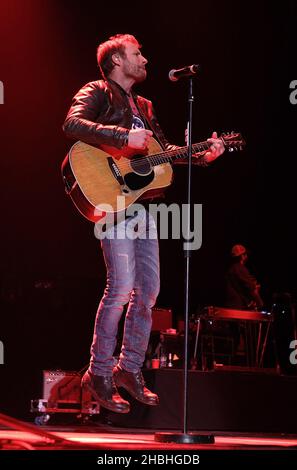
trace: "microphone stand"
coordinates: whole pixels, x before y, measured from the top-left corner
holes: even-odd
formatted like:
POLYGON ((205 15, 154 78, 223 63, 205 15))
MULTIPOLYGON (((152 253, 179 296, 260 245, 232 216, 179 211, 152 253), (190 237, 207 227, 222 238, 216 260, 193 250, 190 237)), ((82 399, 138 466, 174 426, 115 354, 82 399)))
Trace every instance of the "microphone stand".
POLYGON ((188 433, 188 361, 189 320, 189 299, 190 287, 189 283, 190 271, 190 262, 191 250, 189 246, 191 221, 191 191, 192 169, 192 128, 193 106, 194 99, 193 90, 193 79, 189 77, 188 81, 189 85, 188 98, 188 111, 187 134, 188 156, 187 201, 187 221, 186 234, 183 245, 185 261, 184 298, 184 358, 183 381, 183 431, 180 433, 155 433, 155 440, 159 442, 172 442, 184 444, 193 444, 197 443, 204 444, 210 444, 214 443, 214 435, 192 433, 188 433))

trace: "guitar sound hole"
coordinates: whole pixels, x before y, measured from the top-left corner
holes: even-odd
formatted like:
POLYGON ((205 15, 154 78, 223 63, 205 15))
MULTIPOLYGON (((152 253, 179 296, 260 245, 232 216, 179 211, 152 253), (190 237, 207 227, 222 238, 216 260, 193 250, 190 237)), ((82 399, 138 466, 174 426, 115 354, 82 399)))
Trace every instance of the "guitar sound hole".
POLYGON ((137 190, 143 188, 153 181, 154 177, 154 171, 150 171, 152 172, 148 175, 144 176, 140 176, 134 173, 127 173, 124 178, 125 184, 132 190, 137 190))

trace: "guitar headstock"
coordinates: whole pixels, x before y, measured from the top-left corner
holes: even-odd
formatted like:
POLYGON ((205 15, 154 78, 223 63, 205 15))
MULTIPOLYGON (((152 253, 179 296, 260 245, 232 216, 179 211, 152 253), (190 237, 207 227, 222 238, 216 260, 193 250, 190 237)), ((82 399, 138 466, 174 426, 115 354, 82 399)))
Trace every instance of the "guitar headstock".
POLYGON ((239 133, 233 132, 229 132, 231 133, 224 133, 219 137, 221 138, 226 149, 227 150, 231 152, 234 151, 242 150, 246 143, 241 134, 239 133))

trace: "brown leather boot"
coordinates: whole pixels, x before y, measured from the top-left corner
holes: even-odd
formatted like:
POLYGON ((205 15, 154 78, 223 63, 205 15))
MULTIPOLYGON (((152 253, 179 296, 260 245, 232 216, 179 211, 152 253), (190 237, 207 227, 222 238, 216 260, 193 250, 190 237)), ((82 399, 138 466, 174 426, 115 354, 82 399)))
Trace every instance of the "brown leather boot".
POLYGON ((128 401, 123 400, 119 394, 115 385, 112 377, 106 376, 99 376, 95 375, 88 371, 83 376, 81 384, 82 388, 88 390, 96 401, 103 407, 114 412, 121 413, 128 413, 130 410, 130 405, 128 401))
POLYGON ((145 387, 144 379, 141 371, 134 373, 126 371, 117 366, 113 370, 113 375, 115 383, 117 387, 122 387, 127 390, 130 395, 140 402, 145 404, 154 406, 159 404, 159 400, 158 396, 145 387))

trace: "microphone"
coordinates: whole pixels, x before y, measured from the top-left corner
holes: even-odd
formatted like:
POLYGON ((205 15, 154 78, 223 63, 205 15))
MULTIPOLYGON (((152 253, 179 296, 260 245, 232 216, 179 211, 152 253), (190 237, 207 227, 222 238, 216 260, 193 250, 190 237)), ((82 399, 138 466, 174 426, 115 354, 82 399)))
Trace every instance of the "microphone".
POLYGON ((172 69, 169 73, 169 79, 172 81, 177 81, 181 78, 195 76, 198 71, 199 67, 199 65, 197 64, 192 64, 194 65, 184 67, 180 69, 172 69))

